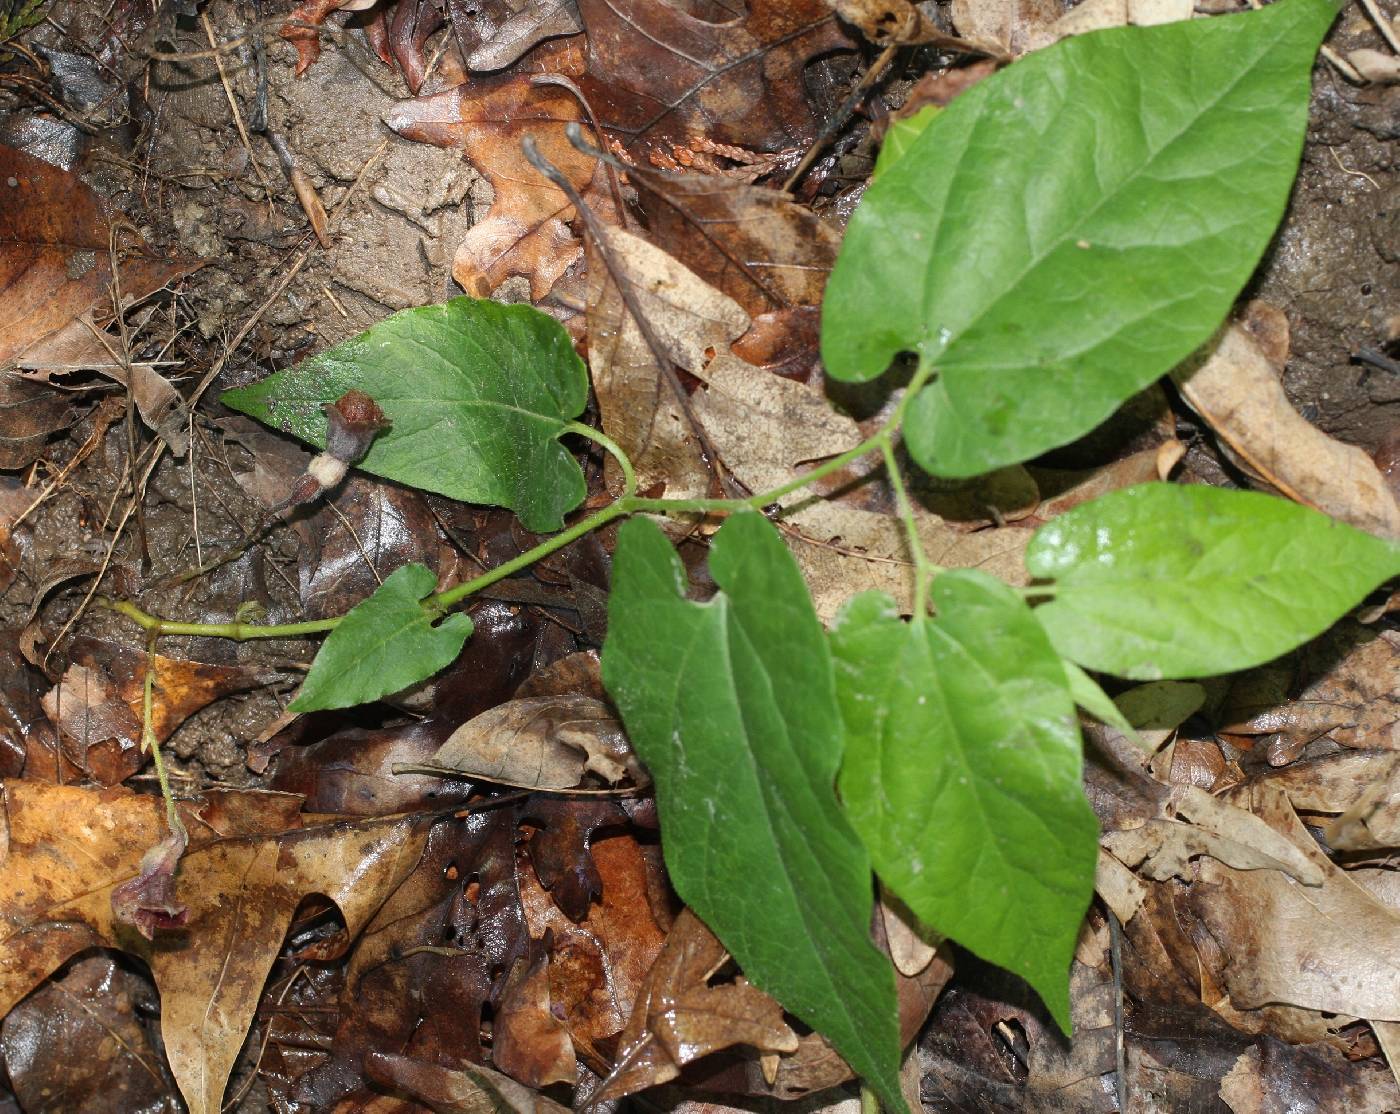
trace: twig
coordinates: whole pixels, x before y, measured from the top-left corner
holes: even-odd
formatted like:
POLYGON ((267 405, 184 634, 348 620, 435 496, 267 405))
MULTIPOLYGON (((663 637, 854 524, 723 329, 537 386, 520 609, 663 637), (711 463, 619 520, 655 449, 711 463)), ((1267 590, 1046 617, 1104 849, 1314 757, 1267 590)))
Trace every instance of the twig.
POLYGON ((840 130, 873 84, 878 80, 893 60, 899 48, 899 44, 893 42, 883 50, 830 119, 825 123, 801 160, 782 186, 783 192, 791 192, 828 144, 840 130))
MULTIPOLYGON (((222 55, 215 49, 213 56, 224 92, 230 108, 235 125, 254 172, 265 191, 268 204, 272 205, 275 195, 270 183, 264 174, 254 154, 246 128, 223 63, 222 55)), ((202 11, 198 15, 212 50, 218 45, 206 12, 202 11)))

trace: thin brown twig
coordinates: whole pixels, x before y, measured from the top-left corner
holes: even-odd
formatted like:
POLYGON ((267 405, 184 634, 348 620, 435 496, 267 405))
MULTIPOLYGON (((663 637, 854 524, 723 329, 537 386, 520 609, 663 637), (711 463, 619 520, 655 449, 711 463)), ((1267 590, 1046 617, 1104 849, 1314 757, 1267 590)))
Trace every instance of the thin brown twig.
POLYGON ((892 43, 883 50, 830 119, 825 123, 801 160, 782 186, 783 192, 791 192, 810 168, 820 154, 836 135, 872 86, 883 74, 895 57, 900 44, 892 43))
MULTIPOLYGON (((221 54, 215 51, 213 55, 222 87, 229 105, 236 128, 255 174, 264 189, 269 207, 271 207, 275 196, 271 185, 256 158, 235 97, 224 66, 221 54)), ((206 11, 200 11, 199 18, 212 50, 216 45, 216 39, 206 11)))

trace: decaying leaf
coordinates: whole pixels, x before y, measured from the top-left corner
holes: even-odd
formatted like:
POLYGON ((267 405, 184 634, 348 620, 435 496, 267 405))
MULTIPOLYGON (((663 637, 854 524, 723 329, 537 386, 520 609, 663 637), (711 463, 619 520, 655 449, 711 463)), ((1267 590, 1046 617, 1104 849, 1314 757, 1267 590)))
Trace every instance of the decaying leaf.
POLYGON ((52 435, 70 425, 73 414, 72 404, 63 394, 8 371, 0 371, 0 469, 10 470, 26 467, 42 455, 45 444, 52 435))
POLYGON ((492 1060, 499 1069, 526 1086, 538 1088, 554 1083, 573 1083, 577 1074, 577 1064, 566 1022, 553 1012, 551 1004, 548 949, 551 938, 547 935, 542 942, 532 945, 532 956, 516 961, 506 982, 493 1024, 492 1060))
POLYGON ((591 1106, 675 1079, 685 1064, 723 1048, 744 1044, 765 1053, 795 1052, 799 1038, 784 1021, 781 1005, 743 979, 712 986, 710 981, 729 958, 723 946, 693 912, 686 908, 676 919, 636 1001, 621 1038, 613 1070, 588 1099, 591 1106))
MULTIPOLYGON (((44 713, 61 732, 65 751, 75 763, 103 784, 114 785, 138 770, 147 759, 138 749, 144 682, 149 656, 134 647, 83 636, 74 640, 69 654, 73 664, 43 700, 44 713)), ((187 717, 223 696, 268 682, 274 676, 248 667, 219 665, 167 657, 156 654, 152 728, 158 742, 166 740, 187 717)))
POLYGON ((1258 785, 1237 792, 1252 811, 1305 855, 1325 877, 1321 886, 1300 885, 1277 870, 1239 871, 1201 859, 1190 903, 1218 943, 1224 966, 1221 973, 1233 1007, 1250 1009, 1278 1002, 1311 1010, 1386 1021, 1400 1020, 1400 966, 1393 960, 1400 945, 1400 915, 1383 904, 1328 859, 1303 827, 1280 788, 1258 785))
POLYGON ((760 152, 807 145, 818 123, 805 95, 802 69, 812 57, 852 46, 823 0, 750 0, 745 18, 710 23, 665 0, 581 0, 579 8, 588 36, 588 72, 580 83, 605 129, 618 134, 635 156, 683 142, 693 134, 760 152))
POLYGON ((1035 47, 1043 41, 1046 28, 1058 18, 1064 9, 1056 0, 954 0, 951 11, 953 24, 963 38, 986 46, 991 52, 1006 55, 1017 55, 1035 47))
POLYGON ((373 1052, 365 1058, 365 1072, 377 1082, 403 1092, 427 1104, 439 1114, 566 1114, 568 1108, 498 1072, 484 1066, 468 1065, 454 1069, 404 1056, 373 1052))
POLYGON ((469 72, 495 71, 508 66, 536 45, 547 39, 576 33, 582 30, 576 0, 476 0, 471 4, 451 3, 447 5, 448 15, 469 72))
POLYGON ((1278 376, 1287 350, 1287 323, 1280 310, 1255 302, 1245 320, 1227 326, 1203 358, 1194 359, 1172 376, 1185 399, 1207 422, 1244 466, 1285 496, 1382 537, 1400 540, 1400 504, 1371 457, 1359 448, 1336 441, 1299 415, 1287 398, 1278 376))
POLYGON ((578 787, 589 772, 611 786, 629 777, 636 785, 648 781, 631 750, 616 715, 601 700, 579 695, 517 698, 481 714, 456 729, 431 760, 432 765, 491 782, 525 788, 562 790, 578 787))
MULTIPOLYGON (((512 74, 473 82, 431 96, 398 103, 385 117, 388 126, 405 138, 458 150, 491 182, 495 197, 489 212, 471 228, 457 249, 452 277, 471 295, 485 297, 510 276, 527 276, 534 301, 542 300, 580 255, 583 247, 567 225, 574 217, 572 203, 528 162, 520 147, 522 137, 531 137, 541 151, 584 195, 594 212, 607 219, 612 209, 611 193, 605 188, 606 171, 595 158, 574 148, 564 135, 565 125, 583 120, 581 105, 573 95, 558 86, 533 84, 529 74, 512 74)), ((571 55, 564 53, 553 60, 567 74, 571 55)))
POLYGON ((218 1114, 226 1082, 251 1023, 266 978, 296 908, 306 894, 323 894, 339 906, 352 939, 412 869, 423 846, 419 822, 409 819, 329 824, 287 831, 261 832, 237 827, 237 814, 224 810, 234 829, 220 834, 199 819, 198 804, 182 810, 191 836, 176 882, 177 894, 190 910, 187 927, 175 938, 149 941, 117 921, 112 906, 112 891, 138 873, 138 860, 165 834, 165 820, 159 799, 118 790, 98 791, 20 781, 4 782, 3 856, 0 860, 0 1013, 6 1012, 69 957, 90 947, 117 947, 147 961, 160 992, 162 1032, 170 1067, 193 1114, 218 1114))
MULTIPOLYGON (((11 147, 0 145, 0 288, 6 292, 0 315, 0 366, 19 357, 28 347, 101 302, 110 307, 111 257, 111 230, 102 199, 75 175, 11 147)), ((122 293, 140 299, 193 267, 188 263, 163 261, 147 251, 144 244, 137 244, 134 251, 120 262, 122 293)), ((129 241, 121 237, 118 248, 129 241)))
POLYGON ((1324 831, 1328 846, 1338 850, 1366 850, 1400 846, 1400 753, 1391 750, 1333 753, 1313 760, 1294 763, 1270 775, 1267 782, 1283 789, 1295 809, 1307 815, 1331 817, 1324 831))

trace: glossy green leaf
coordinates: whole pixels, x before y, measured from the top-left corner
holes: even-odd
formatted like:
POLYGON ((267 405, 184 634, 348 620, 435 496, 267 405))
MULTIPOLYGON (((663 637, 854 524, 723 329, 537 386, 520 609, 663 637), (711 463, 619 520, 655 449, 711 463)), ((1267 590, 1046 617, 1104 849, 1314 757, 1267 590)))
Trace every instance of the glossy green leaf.
POLYGON ((904 428, 914 460, 937 475, 968 476, 1031 457, 1083 434, 1210 337, 1254 268, 1286 205, 1305 132, 1312 57, 1336 10, 1330 0, 1282 0, 1259 11, 1150 27, 1115 29, 1074 37, 1017 62, 953 100, 867 192, 851 221, 824 299, 822 350, 827 371, 840 380, 868 380, 883 373, 897 353, 911 349, 938 374, 911 404, 904 428))
POLYGON ((295 700, 289 706, 289 711, 300 712, 355 706, 401 690, 432 675, 455 659, 474 628, 470 617, 462 613, 450 615, 434 627, 434 617, 419 604, 434 590, 436 579, 431 570, 420 564, 409 564, 394 571, 373 594, 350 611, 324 641, 295 700))
POLYGON ((446 303, 401 311, 357 336, 249 387, 224 392, 224 404, 323 448, 326 426, 321 407, 353 388, 371 395, 394 424, 375 441, 359 468, 399 482, 469 502, 503 506, 515 511, 527 529, 538 533, 559 530, 563 514, 583 501, 585 485, 580 467, 558 440, 567 423, 583 410, 588 392, 587 372, 564 329, 551 318, 527 306, 458 297, 446 303))
POLYGON ((841 798, 885 885, 894 891, 920 920, 981 956, 1024 977, 1039 993, 1063 1029, 1070 1029, 1069 970, 1078 930, 1093 889, 1098 827, 1081 788, 1081 740, 1064 666, 1028 607, 1007 586, 978 571, 949 571, 934 580, 932 596, 938 618, 901 619, 892 599, 880 592, 858 595, 843 609, 830 634, 848 743, 840 780, 841 798))
POLYGON ((1146 484, 1104 496, 1061 515, 1035 533, 1025 555, 1030 575, 1055 581, 1054 596, 1035 611, 1059 653, 1091 669, 1141 680, 1200 677, 1248 668, 1269 660, 1319 634, 1380 583, 1400 573, 1400 547, 1298 505, 1267 495, 1201 486, 1146 484))
POLYGON ((837 802, 834 784, 844 742, 830 655, 800 572, 773 526, 755 512, 736 513, 713 537, 709 567, 721 591, 704 605, 687 601, 684 567, 662 532, 650 520, 630 520, 619 529, 602 671, 635 749, 654 777, 668 871, 680 896, 701 916, 740 963, 747 978, 828 1039, 892 1112, 906 1110, 898 1085, 899 1050, 893 969, 871 942, 872 885, 869 859, 837 802))

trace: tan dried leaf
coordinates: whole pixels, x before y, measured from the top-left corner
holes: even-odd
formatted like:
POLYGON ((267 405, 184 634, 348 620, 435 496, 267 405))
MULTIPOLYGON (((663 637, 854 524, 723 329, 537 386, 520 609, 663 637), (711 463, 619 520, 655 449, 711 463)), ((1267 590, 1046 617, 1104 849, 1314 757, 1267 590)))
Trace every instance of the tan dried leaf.
POLYGON ((376 1082, 407 1094, 424 1103, 439 1114, 568 1114, 568 1108, 490 1068, 478 1065, 449 1068, 408 1057, 372 1051, 365 1056, 365 1073, 376 1082))
POLYGON ((610 786, 629 778, 637 785, 649 781, 633 754, 622 727, 612 710, 600 700, 577 694, 512 699, 477 716, 458 727, 432 758, 432 764, 488 781, 526 788, 561 790, 579 786, 586 772, 595 774, 610 786))
POLYGON ((1334 440, 1299 415, 1287 398, 1277 374, 1282 360, 1269 358, 1268 345, 1277 346, 1277 333, 1287 327, 1280 310, 1255 302, 1245 321, 1229 324, 1206 352, 1172 374, 1183 396, 1246 467, 1285 496, 1376 535, 1400 541, 1400 505, 1371 457, 1359 448, 1334 440))
POLYGON ((594 1106, 675 1079, 685 1064, 721 1049, 745 1044, 762 1052, 794 1052, 799 1038, 783 1020, 783 1012, 778 1003, 740 977, 731 983, 710 986, 710 980, 729 957, 727 952, 701 920, 687 908, 677 917, 637 999, 621 1037, 614 1068, 588 1100, 594 1106))
POLYGON ((1304 855, 1324 877, 1321 886, 1303 886, 1278 871, 1238 871, 1204 858, 1198 865, 1198 881, 1192 889, 1191 904, 1219 946, 1223 965, 1221 974, 1235 1008, 1253 1008, 1276 1004, 1380 1021, 1400 1021, 1400 915, 1385 906, 1326 857, 1297 818, 1281 788, 1257 783, 1235 797, 1304 855))
MULTIPOLYGON (((144 959, 161 994, 163 1038, 171 1069, 192 1114, 218 1114, 227 1079, 243 1045, 267 977, 297 906, 306 894, 321 894, 338 904, 352 938, 412 869, 425 837, 417 820, 399 818, 258 833, 243 831, 230 811, 234 835, 225 838, 199 819, 198 807, 182 810, 191 839, 175 880, 179 899, 189 908, 188 925, 175 940, 163 935, 152 943, 114 919, 112 891, 138 874, 141 857, 166 834, 160 799, 119 790, 98 791, 24 781, 5 781, 0 832, 0 1015, 9 1009, 72 955, 92 947, 115 947, 144 959)), ((261 803, 246 812, 249 819, 268 814, 261 803)))
POLYGON ((513 966, 496 1009, 492 1033, 492 1060, 498 1068, 520 1083, 537 1088, 560 1082, 572 1084, 576 1080, 577 1064, 567 1024, 552 1012, 547 935, 543 946, 532 945, 533 957, 518 959, 513 966))

